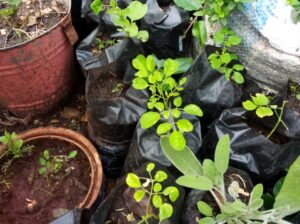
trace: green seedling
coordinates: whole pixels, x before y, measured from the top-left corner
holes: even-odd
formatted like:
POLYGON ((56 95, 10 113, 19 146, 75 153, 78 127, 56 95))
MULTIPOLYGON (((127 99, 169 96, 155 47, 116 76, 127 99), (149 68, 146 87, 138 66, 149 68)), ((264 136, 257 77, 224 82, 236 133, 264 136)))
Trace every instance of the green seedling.
POLYGON ((126 178, 126 183, 130 188, 135 189, 134 198, 135 202, 142 202, 143 198, 147 198, 147 205, 146 209, 145 214, 142 219, 139 224, 143 223, 148 224, 148 220, 151 218, 158 219, 160 224, 165 220, 171 217, 173 213, 173 207, 171 203, 166 202, 168 200, 173 203, 176 201, 179 196, 179 189, 173 186, 170 186, 163 188, 162 183, 167 180, 168 176, 166 172, 160 170, 156 171, 154 177, 152 173, 155 167, 155 163, 149 163, 146 168, 146 170, 150 177, 140 177, 133 173, 129 173, 126 178), (160 211, 158 215, 151 213, 152 209, 150 208, 151 204, 160 211))
POLYGON ((274 132, 275 132, 278 127, 280 123, 288 130, 287 126, 285 124, 282 119, 283 113, 285 107, 286 101, 283 101, 281 108, 276 105, 270 105, 270 100, 266 95, 259 93, 258 92, 255 96, 251 96, 251 100, 244 101, 242 104, 244 108, 248 111, 255 111, 256 115, 260 118, 269 117, 274 115, 275 114, 276 115, 278 119, 275 125, 271 131, 266 138, 270 138, 274 132))
POLYGON ((186 77, 182 78, 177 82, 173 75, 182 73, 190 67, 191 63, 191 59, 182 59, 178 60, 168 59, 161 61, 157 60, 154 56, 151 55, 146 58, 142 55, 138 55, 132 62, 133 66, 137 71, 133 80, 132 85, 135 89, 140 90, 150 89, 151 94, 147 106, 150 111, 143 114, 140 119, 141 127, 145 129, 149 128, 159 123, 160 123, 157 127, 156 131, 159 136, 168 136, 170 143, 175 150, 183 150, 186 144, 186 140, 183 134, 193 131, 194 128, 192 123, 187 119, 182 118, 182 111, 200 117, 204 116, 202 110, 196 104, 190 104, 183 107, 183 103, 180 94, 184 89, 184 85, 187 81, 186 77))
POLYGON ((4 19, 5 20, 9 19, 15 12, 21 2, 21 0, 0 0, 0 4, 4 4, 5 6, 5 7, 0 9, 0 18, 4 19))
POLYGON ((106 48, 107 47, 113 46, 113 45, 117 43, 117 40, 116 39, 102 40, 101 38, 97 38, 95 39, 95 43, 96 45, 98 50, 101 50, 106 48))
POLYGON ((291 82, 290 87, 289 85, 291 93, 294 95, 295 95, 295 97, 299 102, 300 100, 300 86, 294 82, 291 82))
MULTIPOLYGON (((112 21, 115 26, 118 27, 118 31, 123 32, 126 37, 134 37, 141 40, 142 42, 146 42, 148 40, 149 36, 148 32, 144 30, 139 30, 138 26, 136 22, 141 19, 146 15, 148 9, 147 5, 142 3, 138 1, 132 1, 125 9, 121 9, 117 4, 117 0, 111 0, 108 8, 106 11, 107 14, 111 15, 112 21)), ((94 0, 92 4, 91 3, 91 8, 96 15, 97 15, 104 9, 103 4, 101 0, 94 0)))
POLYGON ((123 83, 119 83, 112 89, 112 93, 117 93, 123 90, 125 86, 124 85, 123 83))
POLYGON ((210 192, 219 208, 220 213, 216 214, 212 207, 207 203, 203 201, 198 201, 197 206, 199 211, 203 216, 198 223, 201 224, 215 224, 219 223, 238 224, 246 223, 253 224, 265 224, 269 223, 280 224, 290 224, 283 218, 300 211, 300 189, 297 187, 300 180, 300 155, 297 159, 291 166, 279 191, 275 198, 275 202, 273 208, 268 210, 263 210, 263 185, 259 184, 255 186, 250 194, 249 201, 246 203, 240 199, 240 187, 237 181, 232 181, 227 189, 225 187, 224 176, 229 166, 230 150, 230 140, 229 135, 223 135, 220 139, 216 147, 214 161, 206 159, 201 164, 188 147, 184 151, 178 152, 174 151, 166 139, 162 137, 161 144, 163 149, 167 157, 172 161, 173 165, 179 169, 184 175, 178 178, 176 182, 182 186, 198 190, 210 192))
POLYGON ((78 155, 76 150, 70 152, 67 156, 65 155, 50 155, 49 149, 45 149, 47 150, 44 150, 40 158, 39 157, 39 162, 41 166, 39 170, 39 174, 44 176, 47 180, 47 181, 50 186, 53 178, 54 177, 63 169, 61 168, 65 168, 67 169, 65 169, 66 173, 70 172, 69 168, 66 168, 67 166, 66 164, 70 161, 69 160, 74 158, 78 155))

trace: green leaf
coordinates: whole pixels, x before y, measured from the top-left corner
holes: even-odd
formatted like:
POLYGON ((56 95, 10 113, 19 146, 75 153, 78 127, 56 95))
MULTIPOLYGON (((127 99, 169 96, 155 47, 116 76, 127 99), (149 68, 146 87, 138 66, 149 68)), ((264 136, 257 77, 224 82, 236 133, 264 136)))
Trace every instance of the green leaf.
POLYGON ((252 211, 256 211, 260 209, 264 204, 264 200, 262 199, 257 199, 251 202, 253 203, 250 204, 250 208, 252 211))
POLYGON ((193 104, 188 104, 190 105, 185 106, 183 110, 187 113, 190 114, 195 115, 201 117, 203 116, 203 112, 197 105, 193 104))
POLYGON ((259 93, 255 93, 257 94, 255 96, 251 96, 253 100, 254 103, 259 106, 265 106, 269 104, 269 98, 263 94, 259 93))
POLYGON ((256 109, 257 107, 252 101, 248 100, 246 102, 245 100, 242 104, 245 110, 246 109, 248 111, 252 111, 256 109))
POLYGON ((141 40, 142 42, 146 42, 149 38, 149 33, 147 31, 143 30, 142 30, 140 31, 139 31, 136 37, 136 38, 141 40))
POLYGON ((243 84, 244 82, 244 78, 242 74, 243 73, 238 72, 234 72, 233 74, 233 78, 236 83, 239 84, 243 84))
POLYGON ((231 56, 230 53, 225 53, 221 55, 220 58, 221 62, 225 64, 226 64, 230 63, 232 59, 231 60, 231 56))
POLYGON ((184 85, 187 81, 188 80, 187 77, 183 77, 183 78, 179 80, 179 84, 180 86, 184 85))
POLYGON ((281 188, 283 184, 285 178, 283 176, 281 179, 277 181, 273 189, 273 193, 274 197, 276 197, 280 191, 281 188))
POLYGON ((152 198, 152 203, 155 208, 160 208, 163 202, 161 196, 157 195, 154 195, 152 198))
POLYGON ((155 164, 153 163, 149 163, 146 168, 146 171, 150 173, 155 167, 155 164))
POLYGON ((134 78, 132 82, 132 86, 136 89, 138 90, 142 90, 146 89, 149 85, 145 79, 138 77, 136 78, 134 78))
POLYGON ((176 124, 180 132, 189 132, 193 131, 194 127, 192 123, 189 120, 185 119, 181 119, 177 121, 176 124))
POLYGON ((234 210, 238 211, 243 212, 247 211, 247 205, 240 200, 238 199, 239 200, 235 200, 232 204, 231 202, 231 206, 234 210))
POLYGON ((46 164, 46 161, 42 156, 39 160, 40 164, 43 166, 47 165, 46 164))
POLYGON ((244 70, 244 66, 240 64, 235 64, 233 67, 233 69, 237 71, 241 71, 244 70))
POLYGON ((103 4, 101 0, 95 0, 91 3, 90 7, 94 13, 95 15, 99 15, 99 14, 103 9, 103 4))
POLYGON ((198 223, 199 224, 215 224, 216 222, 214 218, 210 217, 204 217, 206 218, 201 218, 198 223))
POLYGON ((190 11, 194 11, 200 9, 200 8, 202 4, 203 0, 192 0, 194 1, 188 0, 174 0, 175 4, 180 7, 184 9, 185 10, 190 11))
POLYGON ((175 60, 171 59, 167 59, 164 63, 164 72, 166 76, 170 76, 174 74, 175 74, 179 67, 179 63, 175 60))
POLYGON ((198 201, 197 203, 197 207, 200 213, 206 216, 213 216, 213 210, 206 202, 202 201, 198 201))
POLYGON ((272 116, 273 114, 272 108, 271 110, 270 108, 261 106, 262 107, 257 108, 256 113, 258 117, 262 118, 268 116, 272 116))
POLYGON ((178 131, 173 131, 169 137, 169 141, 171 145, 175 150, 180 151, 184 149, 186 145, 186 141, 183 135, 183 134, 178 131))
POLYGON ((180 97, 176 97, 173 102, 173 103, 176 107, 180 107, 182 104, 182 98, 180 97))
POLYGON ((195 22, 193 26, 192 31, 193 36, 197 38, 201 47, 204 47, 207 40, 207 33, 206 26, 204 21, 199 21, 195 22))
POLYGON ((230 138, 228 134, 227 134, 225 135, 224 135, 220 138, 216 147, 215 156, 214 161, 215 159, 215 165, 217 170, 222 174, 224 174, 225 173, 227 169, 229 164, 230 148, 230 138))
POLYGON ((169 110, 165 110, 165 112, 164 110, 162 114, 165 119, 169 119, 170 114, 169 110))
POLYGON ((133 188, 137 188, 141 187, 141 183, 139 177, 133 173, 128 173, 127 177, 126 178, 126 182, 129 187, 133 188))
POLYGON ((173 202, 175 202, 179 196, 179 192, 178 188, 171 186, 166 188, 165 188, 163 192, 163 195, 168 196, 169 196, 169 199, 173 202))
POLYGON ((159 111, 163 111, 164 109, 164 104, 162 102, 159 102, 155 103, 155 108, 159 111))
POLYGON ((253 201, 258 200, 256 199, 261 199, 261 198, 263 194, 263 185, 261 184, 257 184, 253 189, 250 196, 249 204, 251 205, 253 201))
POLYGON ((166 203, 165 203, 161 205, 159 209, 159 219, 161 223, 162 221, 171 217, 173 213, 173 208, 170 204, 166 203))
POLYGON ((138 55, 137 57, 133 59, 132 64, 134 68, 138 70, 142 70, 147 71, 146 60, 146 58, 142 55, 138 55))
POLYGON ((155 69, 156 64, 155 63, 154 57, 151 55, 149 55, 146 59, 146 66, 148 71, 153 72, 155 69))
POLYGON ((213 185, 212 181, 208 178, 204 176, 187 175, 179 177, 176 181, 176 183, 182 186, 190 188, 199 190, 208 191, 212 189, 213 185))
POLYGON ((214 184, 216 179, 219 175, 214 163, 212 163, 214 162, 208 159, 205 159, 203 162, 203 175, 207 177, 208 177, 214 184))
POLYGON ((214 32, 213 38, 216 44, 220 45, 220 44, 224 43, 225 39, 225 36, 223 32, 219 31, 215 33, 214 32))
POLYGON ((171 129, 172 128, 171 124, 167 123, 164 123, 160 124, 157 128, 156 133, 157 131, 157 135, 162 135, 168 133, 171 129))
POLYGON ((296 160, 290 167, 288 173, 278 194, 275 199, 274 209, 275 207, 275 209, 280 208, 280 207, 285 208, 286 213, 285 216, 287 216, 295 213, 300 211, 300 190, 299 186, 300 178, 300 155, 296 160))
POLYGON ((178 109, 174 109, 172 110, 172 114, 175 118, 179 118, 181 115, 181 111, 178 109))
POLYGON ((131 21, 135 21, 140 19, 144 17, 146 15, 148 8, 146 4, 142 4, 141 2, 137 1, 132 1, 129 5, 124 11, 125 15, 129 17, 131 21))
POLYGON ((137 24, 136 23, 132 23, 129 25, 124 27, 124 31, 126 34, 126 36, 131 37, 135 37, 137 36, 139 31, 138 28, 137 24))
POLYGON ((69 159, 74 158, 77 156, 77 150, 74 150, 70 152, 68 156, 69 159))
POLYGON ((202 175, 203 172, 201 164, 191 150, 187 147, 186 147, 181 151, 176 151, 171 145, 169 141, 168 137, 163 137, 160 139, 160 143, 162 150, 166 156, 172 163, 177 169, 185 175, 202 175))
POLYGON ((193 62, 193 59, 191 58, 178 58, 174 59, 179 63, 179 66, 176 72, 174 73, 177 74, 181 74, 187 72, 191 66, 193 62))
POLYGON ((156 112, 152 112, 150 111, 151 112, 147 112, 142 115, 140 119, 141 126, 144 130, 145 129, 149 128, 153 126, 158 122, 160 118, 160 114, 156 112))
POLYGON ((162 185, 159 183, 155 183, 153 189, 154 192, 157 193, 161 191, 162 189, 162 185))
POLYGON ((49 151, 47 150, 46 149, 43 153, 43 157, 47 160, 51 159, 50 158, 49 151))
POLYGON ((41 167, 39 170, 39 174, 45 174, 46 172, 46 168, 45 167, 41 167))
POLYGON ((134 194, 134 198, 136 202, 140 202, 144 197, 145 193, 145 191, 141 189, 139 190, 137 190, 134 194))
POLYGON ((158 182, 162 182, 168 178, 168 176, 166 172, 160 170, 158 171, 157 171, 154 177, 154 179, 158 182))
POLYGON ((237 36, 231 35, 233 36, 229 36, 227 42, 226 41, 226 46, 235 46, 240 44, 241 42, 241 38, 237 36))

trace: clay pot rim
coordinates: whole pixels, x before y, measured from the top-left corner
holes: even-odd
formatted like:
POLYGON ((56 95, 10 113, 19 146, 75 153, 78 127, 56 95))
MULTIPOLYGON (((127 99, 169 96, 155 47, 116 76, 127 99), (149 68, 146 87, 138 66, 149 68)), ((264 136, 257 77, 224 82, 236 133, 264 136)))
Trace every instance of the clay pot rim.
POLYGON ((88 139, 78 132, 68 129, 64 128, 44 127, 36 128, 25 131, 18 134, 17 136, 25 142, 29 142, 34 140, 43 139, 52 139, 59 140, 73 144, 85 154, 89 161, 91 171, 89 172, 90 178, 90 184, 89 189, 84 199, 77 207, 80 208, 85 208, 89 209, 93 204, 96 200, 100 191, 102 185, 103 173, 102 165, 100 160, 99 155, 96 149, 93 145, 88 139))

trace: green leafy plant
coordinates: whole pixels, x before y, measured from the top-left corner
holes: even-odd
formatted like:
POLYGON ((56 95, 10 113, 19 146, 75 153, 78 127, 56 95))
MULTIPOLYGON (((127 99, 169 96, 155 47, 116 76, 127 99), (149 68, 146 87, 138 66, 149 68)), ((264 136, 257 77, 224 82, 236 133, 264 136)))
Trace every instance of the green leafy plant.
POLYGON ((298 0, 287 0, 288 4, 293 7, 294 10, 293 15, 293 19, 294 23, 296 23, 300 22, 300 1, 298 0))
POLYGON ((173 213, 173 206, 165 201, 169 200, 171 202, 175 202, 179 196, 179 189, 173 186, 168 186, 163 188, 162 184, 168 177, 167 173, 161 170, 156 171, 153 177, 152 171, 156 168, 154 163, 149 163, 146 168, 146 170, 150 177, 139 177, 133 173, 129 173, 126 178, 126 183, 130 188, 135 189, 134 198, 135 202, 139 202, 143 200, 143 198, 147 198, 147 205, 145 213, 142 217, 142 221, 138 223, 144 223, 149 224, 148 219, 153 218, 158 219, 160 223, 167 219, 171 217, 173 213), (152 209, 150 208, 151 204, 160 211, 158 215, 151 213, 152 209))
MULTIPOLYGON (((49 149, 45 149, 47 150, 44 150, 40 158, 39 157, 39 162, 41 166, 39 170, 39 174, 44 176, 47 180, 48 184, 51 185, 51 181, 56 174, 60 171, 61 171, 63 167, 66 167, 66 165, 69 161, 69 160, 74 158, 78 155, 76 150, 72 151, 67 155, 50 155, 49 149)), ((66 173, 70 172, 70 169, 66 168, 66 173)))
POLYGON ((123 83, 119 83, 112 89, 112 93, 117 93, 123 90, 125 86, 123 83))
POLYGON ((13 160, 20 158, 25 156, 33 150, 33 146, 28 145, 24 145, 24 143, 22 139, 18 139, 16 134, 15 132, 11 133, 5 131, 3 136, 0 137, 0 141, 4 146, 3 151, 0 158, 5 158, 5 163, 4 161, 1 165, 1 171, 6 174, 13 160))
POLYGON ((96 45, 98 50, 101 50, 107 47, 112 46, 115 44, 116 44, 117 40, 115 39, 102 40, 101 38, 97 38, 95 39, 95 43, 96 45))
POLYGON ((5 19, 7 19, 11 17, 15 12, 21 2, 21 0, 0 0, 0 4, 4 4, 5 6, 5 7, 0 9, 0 18, 5 19))
MULTIPOLYGON (((142 42, 146 42, 148 40, 149 36, 148 32, 144 30, 139 30, 138 26, 136 21, 142 19, 146 14, 148 9, 147 5, 142 3, 138 1, 132 1, 125 9, 121 9, 117 4, 117 0, 111 0, 108 8, 106 11, 107 14, 111 15, 112 21, 114 25, 118 27, 118 31, 124 32, 126 37, 134 37, 141 40, 142 42)), ((103 4, 101 0, 94 0, 91 5, 91 8, 96 15, 97 15, 104 9, 103 4)))
POLYGON ((265 95, 261 93, 256 93, 256 95, 255 96, 251 96, 251 100, 244 101, 242 104, 244 108, 248 111, 255 111, 256 115, 260 118, 268 117, 271 116, 276 115, 278 119, 275 125, 271 131, 266 138, 270 138, 274 132, 275 132, 278 127, 280 123, 288 130, 288 129, 282 119, 283 112, 285 107, 286 101, 283 101, 281 108, 276 105, 270 105, 270 99, 265 95))
POLYGON ((299 91, 300 86, 296 83, 291 81, 291 84, 289 85, 290 91, 294 96, 295 94, 295 98, 299 101, 300 101, 300 89, 299 91))
POLYGON ((187 142, 183 134, 185 133, 193 131, 193 124, 187 119, 182 118, 182 111, 183 112, 201 117, 203 114, 202 110, 196 104, 190 104, 183 107, 182 99, 180 96, 180 92, 184 90, 183 86, 187 81, 186 77, 182 78, 177 82, 173 76, 184 72, 190 67, 191 61, 190 59, 176 59, 178 60, 168 59, 160 61, 151 55, 146 58, 142 55, 138 55, 132 62, 133 66, 137 71, 133 80, 132 85, 135 89, 140 90, 149 89, 151 93, 147 106, 150 111, 143 114, 140 119, 141 127, 145 129, 149 128, 155 125, 160 121, 156 131, 159 136, 168 136, 170 142, 175 150, 183 150, 187 142))
POLYGON ((236 46, 240 44, 241 38, 235 35, 234 32, 227 27, 228 20, 228 16, 236 9, 242 10, 242 4, 247 2, 251 2, 254 0, 197 0, 193 1, 185 0, 175 0, 176 5, 188 11, 194 11, 194 16, 191 20, 191 24, 184 33, 183 37, 185 37, 190 29, 192 28, 192 35, 198 39, 201 47, 204 47, 207 40, 207 31, 206 26, 204 21, 198 21, 198 17, 207 17, 211 24, 218 22, 223 26, 219 31, 214 34, 214 39, 217 45, 222 45, 223 47, 221 52, 217 51, 209 56, 209 60, 213 68, 224 74, 226 78, 234 81, 239 84, 243 84, 244 80, 243 76, 241 72, 245 69, 241 64, 236 63, 235 65, 231 65, 233 61, 238 61, 237 55, 229 53, 227 50, 227 47, 236 46))
POLYGON ((205 158, 202 165, 188 148, 178 153, 173 150, 167 139, 161 138, 161 144, 165 154, 172 162, 184 175, 178 178, 176 182, 180 185, 190 188, 210 192, 214 199, 220 210, 219 214, 215 215, 212 207, 204 201, 199 201, 197 204, 199 211, 204 217, 200 219, 199 224, 231 223, 270 223, 285 224, 289 223, 282 218, 300 211, 300 189, 297 187, 300 180, 300 157, 294 162, 290 168, 281 188, 276 196, 273 209, 267 210, 263 210, 263 201, 262 197, 263 191, 263 185, 259 184, 255 186, 250 194, 248 203, 243 202, 239 197, 239 184, 235 181, 231 182, 227 190, 225 187, 224 176, 229 166, 230 146, 230 140, 229 135, 223 135, 220 139, 216 147, 214 161, 205 158), (229 200, 228 194, 231 196, 232 200, 229 200))
POLYGON ((224 74, 227 80, 231 79, 232 80, 239 84, 243 84, 244 80, 243 76, 241 72, 244 70, 244 66, 238 63, 233 63, 233 62, 238 60, 238 58, 236 54, 230 53, 228 52, 227 47, 236 46, 240 44, 241 40, 241 38, 235 35, 232 31, 227 28, 224 28, 219 31, 215 33, 214 33, 213 37, 216 44, 224 46, 221 51, 222 52, 216 52, 211 54, 208 58, 212 67, 213 68, 224 74), (229 65, 234 64, 231 66, 229 65))

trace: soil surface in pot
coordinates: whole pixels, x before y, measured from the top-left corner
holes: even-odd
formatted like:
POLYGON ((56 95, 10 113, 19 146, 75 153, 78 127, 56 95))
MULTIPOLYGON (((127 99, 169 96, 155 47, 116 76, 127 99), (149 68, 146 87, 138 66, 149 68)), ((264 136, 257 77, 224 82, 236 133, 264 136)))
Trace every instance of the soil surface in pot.
POLYGON ((16 0, 20 2, 18 6, 12 6, 7 3, 0 2, 0 49, 16 45, 24 42, 34 38, 44 33, 51 28, 61 21, 61 20, 67 13, 67 8, 61 4, 56 0, 16 0), (11 15, 6 12, 13 11, 13 14, 11 15))
POLYGON ((290 93, 287 97, 287 101, 288 101, 286 105, 286 107, 288 107, 295 111, 300 115, 300 99, 299 101, 296 97, 296 94, 292 93, 290 93))
POLYGON ((90 182, 90 168, 88 160, 84 153, 75 146, 65 142, 51 139, 52 140, 37 140, 31 141, 27 144, 35 146, 33 151, 28 155, 14 161, 10 167, 6 178, 11 184, 8 190, 4 185, 0 185, 0 224, 43 224, 48 223, 56 218, 61 216, 81 203, 85 197, 88 191, 90 182), (50 156, 57 155, 68 155, 72 150, 77 150, 77 156, 65 163, 60 171, 51 178, 51 183, 42 175, 38 173, 41 166, 39 160, 45 148, 49 150, 50 156))
POLYGON ((106 98, 122 97, 130 86, 123 83, 122 79, 118 78, 117 74, 110 70, 107 72, 103 72, 92 87, 92 91, 90 91, 88 96, 87 96, 89 99, 106 98))

